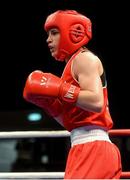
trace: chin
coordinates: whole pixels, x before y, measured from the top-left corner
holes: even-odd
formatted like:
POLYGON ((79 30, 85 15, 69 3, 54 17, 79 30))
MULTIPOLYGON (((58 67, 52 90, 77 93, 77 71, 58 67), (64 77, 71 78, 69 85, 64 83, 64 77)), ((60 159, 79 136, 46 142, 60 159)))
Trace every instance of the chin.
POLYGON ((53 52, 51 53, 52 57, 54 57, 55 58, 57 54, 58 53, 53 52))

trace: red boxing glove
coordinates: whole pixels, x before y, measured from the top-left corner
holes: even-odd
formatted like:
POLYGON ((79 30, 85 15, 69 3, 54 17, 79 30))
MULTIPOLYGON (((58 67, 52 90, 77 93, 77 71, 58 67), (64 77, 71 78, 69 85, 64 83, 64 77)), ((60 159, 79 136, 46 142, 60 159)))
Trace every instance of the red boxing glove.
POLYGON ((57 97, 61 100, 68 102, 75 103, 77 100, 80 89, 80 88, 76 86, 69 83, 67 83, 60 78, 50 73, 44 73, 41 71, 37 70, 37 71, 32 72, 27 79, 24 90, 24 98, 27 99, 25 98, 31 95, 40 96, 41 96, 45 98, 49 97, 53 97, 57 98, 57 97))

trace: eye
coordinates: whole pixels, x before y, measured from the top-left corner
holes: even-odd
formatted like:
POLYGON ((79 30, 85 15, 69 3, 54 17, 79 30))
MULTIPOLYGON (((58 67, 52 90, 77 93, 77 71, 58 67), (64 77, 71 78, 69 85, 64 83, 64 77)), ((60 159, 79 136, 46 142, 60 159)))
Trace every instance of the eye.
POLYGON ((58 32, 60 31, 54 30, 50 33, 53 35, 56 35, 60 33, 58 32))
POLYGON ((59 30, 55 29, 51 29, 51 33, 52 35, 56 35, 59 34, 59 30))

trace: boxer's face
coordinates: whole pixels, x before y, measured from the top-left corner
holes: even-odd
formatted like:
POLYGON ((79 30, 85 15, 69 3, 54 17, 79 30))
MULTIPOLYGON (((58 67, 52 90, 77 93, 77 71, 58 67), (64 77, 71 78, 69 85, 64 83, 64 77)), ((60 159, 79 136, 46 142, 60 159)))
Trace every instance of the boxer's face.
POLYGON ((58 29, 57 28, 53 28, 49 30, 48 33, 48 37, 46 41, 47 41, 48 45, 49 48, 52 56, 55 57, 55 56, 58 52, 58 48, 60 39, 60 33, 58 29))

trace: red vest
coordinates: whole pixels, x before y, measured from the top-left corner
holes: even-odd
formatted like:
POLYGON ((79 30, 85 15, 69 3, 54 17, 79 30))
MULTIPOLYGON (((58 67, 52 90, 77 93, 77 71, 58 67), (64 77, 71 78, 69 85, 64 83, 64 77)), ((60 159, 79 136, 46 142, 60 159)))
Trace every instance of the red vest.
MULTIPOLYGON (((87 111, 84 110, 71 104, 63 102, 63 111, 61 116, 64 127, 69 131, 70 131, 78 127, 90 125, 95 125, 100 126, 108 130, 108 129, 112 128, 113 124, 113 122, 109 112, 108 106, 108 102, 107 87, 103 87, 104 99, 104 104, 101 112, 100 113, 87 111)), ((77 53, 68 61, 68 62, 65 67, 65 68, 61 77, 63 80, 67 82, 75 85, 79 87, 79 86, 78 82, 74 79, 71 73, 71 65, 74 58, 77 53)))

